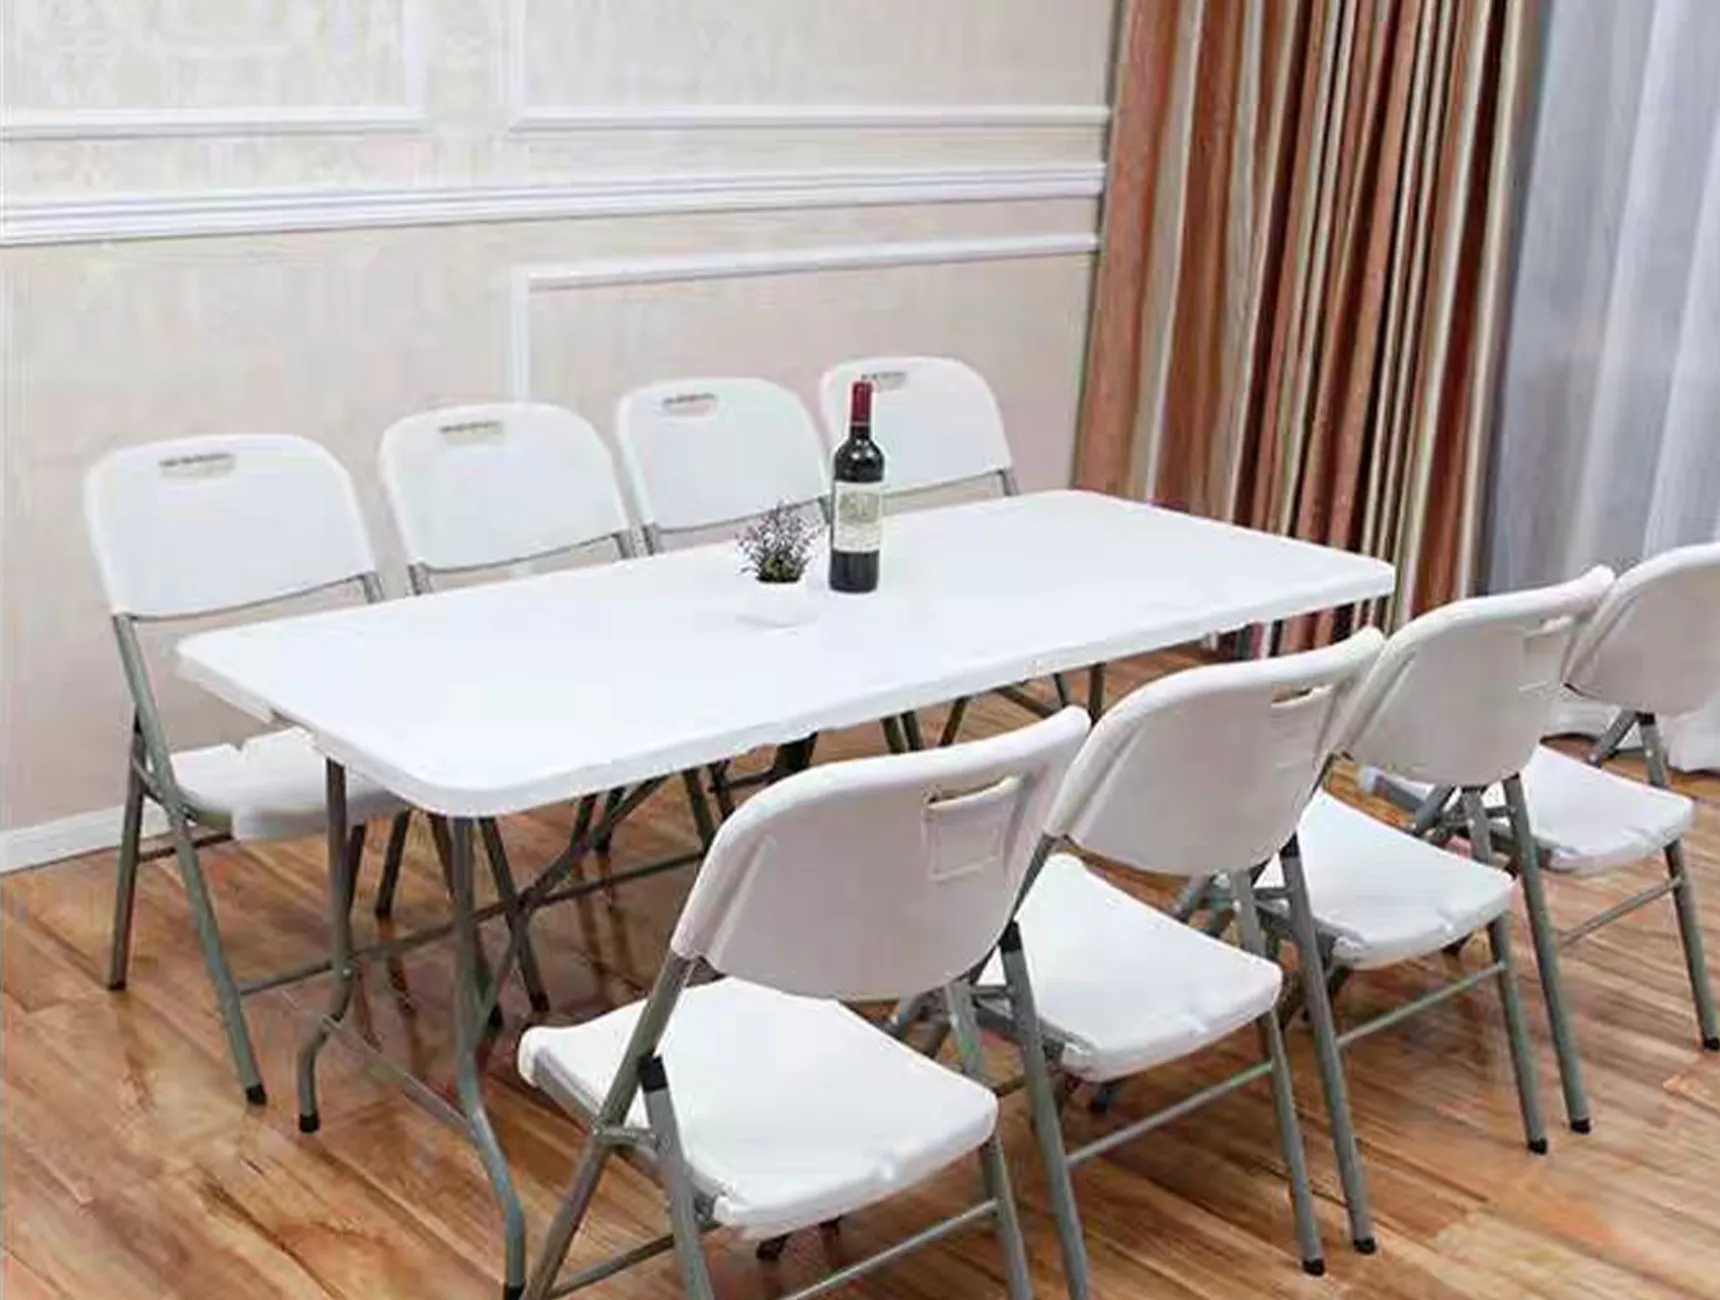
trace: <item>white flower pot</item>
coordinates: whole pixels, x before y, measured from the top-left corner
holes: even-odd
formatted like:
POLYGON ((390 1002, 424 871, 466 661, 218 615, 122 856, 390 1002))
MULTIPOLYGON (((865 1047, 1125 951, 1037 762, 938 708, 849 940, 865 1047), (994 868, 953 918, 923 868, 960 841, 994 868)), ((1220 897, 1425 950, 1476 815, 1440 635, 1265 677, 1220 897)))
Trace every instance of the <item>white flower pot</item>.
POLYGON ((742 615, 745 621, 767 628, 786 628, 798 626, 811 621, 815 613, 811 590, 804 579, 791 583, 750 581, 742 615))

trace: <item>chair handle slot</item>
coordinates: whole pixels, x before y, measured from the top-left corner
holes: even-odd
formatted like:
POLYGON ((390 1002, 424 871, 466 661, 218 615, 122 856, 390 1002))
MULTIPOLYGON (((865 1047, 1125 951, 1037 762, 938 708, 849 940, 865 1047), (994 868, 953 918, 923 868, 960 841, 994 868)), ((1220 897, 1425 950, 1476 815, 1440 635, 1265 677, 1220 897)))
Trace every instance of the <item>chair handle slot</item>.
POLYGON ((206 452, 166 457, 159 462, 159 470, 164 478, 183 479, 206 479, 226 476, 234 472, 237 467, 237 456, 231 452, 206 452))
POLYGON ((711 415, 717 408, 719 400, 715 393, 707 392, 690 392, 671 395, 662 400, 660 408, 663 414, 677 418, 696 418, 711 415))

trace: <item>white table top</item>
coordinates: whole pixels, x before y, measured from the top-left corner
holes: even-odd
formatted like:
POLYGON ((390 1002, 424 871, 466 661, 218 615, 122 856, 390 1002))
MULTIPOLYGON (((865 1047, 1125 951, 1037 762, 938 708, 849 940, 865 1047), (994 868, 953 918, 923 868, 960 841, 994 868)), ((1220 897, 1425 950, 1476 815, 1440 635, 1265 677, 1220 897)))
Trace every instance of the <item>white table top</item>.
POLYGON ((1389 594, 1396 576, 1383 562, 1100 495, 1060 491, 903 514, 887 520, 880 589, 866 597, 829 593, 816 559, 813 621, 793 628, 767 628, 747 618, 749 586, 732 543, 223 630, 190 637, 178 647, 182 675, 256 717, 306 727, 323 752, 424 808, 454 816, 502 815, 674 772, 768 745, 1222 632, 1389 594))

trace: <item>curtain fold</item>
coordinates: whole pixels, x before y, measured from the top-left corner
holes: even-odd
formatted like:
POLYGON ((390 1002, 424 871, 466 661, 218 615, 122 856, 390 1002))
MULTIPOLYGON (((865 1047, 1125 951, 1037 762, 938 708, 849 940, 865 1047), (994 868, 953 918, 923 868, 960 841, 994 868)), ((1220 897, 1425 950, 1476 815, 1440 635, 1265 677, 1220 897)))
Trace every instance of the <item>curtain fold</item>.
MULTIPOLYGON (((1712 0, 1560 0, 1551 12, 1542 67, 1545 86, 1536 128, 1503 390, 1487 560, 1491 586, 1503 589, 1556 581, 1601 561, 1621 570, 1668 547, 1720 538, 1720 76, 1720 31, 1712 0)), ((1720 768, 1720 704, 1666 724, 1670 756, 1678 768, 1720 768)), ((1600 730, 1609 711, 1577 707, 1562 722, 1575 729, 1600 730)))
MULTIPOLYGON (((1481 522, 1491 394, 1511 225, 1512 138, 1522 95, 1527 5, 1496 0, 1129 0, 1121 36, 1106 218, 1077 462, 1079 484, 1375 555, 1398 565, 1399 593, 1374 615, 1393 621, 1471 591, 1481 522)), ((1289 646, 1331 634, 1330 616, 1288 629, 1289 646)))

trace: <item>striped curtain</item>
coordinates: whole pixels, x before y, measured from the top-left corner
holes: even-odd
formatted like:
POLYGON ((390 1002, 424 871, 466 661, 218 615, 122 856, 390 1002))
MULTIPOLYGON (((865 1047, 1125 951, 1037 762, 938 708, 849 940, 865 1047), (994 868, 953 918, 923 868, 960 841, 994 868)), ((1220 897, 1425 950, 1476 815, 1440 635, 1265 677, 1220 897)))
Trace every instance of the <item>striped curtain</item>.
MULTIPOLYGON (((1107 209, 1077 468, 1080 484, 1382 557, 1399 569, 1397 596, 1369 614, 1392 623, 1470 591, 1476 570, 1513 213, 1512 179, 1532 17, 1522 0, 1128 0, 1121 37, 1107 209)), ((1290 629, 1289 645, 1331 635, 1329 617, 1290 629)))

